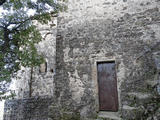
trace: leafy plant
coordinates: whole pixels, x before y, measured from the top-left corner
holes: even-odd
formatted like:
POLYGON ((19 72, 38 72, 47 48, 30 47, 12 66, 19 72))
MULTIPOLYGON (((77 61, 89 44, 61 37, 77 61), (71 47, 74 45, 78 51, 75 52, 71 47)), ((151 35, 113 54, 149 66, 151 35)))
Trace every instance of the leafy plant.
POLYGON ((11 96, 12 97, 13 96, 13 92, 9 89, 9 85, 11 81, 11 79, 20 68, 20 66, 28 67, 32 67, 40 65, 44 60, 42 56, 38 54, 35 45, 36 44, 42 40, 42 38, 37 28, 33 24, 33 20, 37 20, 39 22, 43 24, 47 24, 51 19, 52 16, 57 14, 58 11, 63 10, 63 7, 58 4, 57 4, 55 0, 1 0, 0 3, 0 9, 3 11, 0 11, 0 100, 5 99, 11 96))

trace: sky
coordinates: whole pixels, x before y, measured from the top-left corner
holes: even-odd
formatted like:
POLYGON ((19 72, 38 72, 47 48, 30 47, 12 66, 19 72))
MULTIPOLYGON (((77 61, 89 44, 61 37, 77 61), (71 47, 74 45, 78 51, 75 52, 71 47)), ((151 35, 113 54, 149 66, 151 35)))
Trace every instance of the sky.
MULTIPOLYGON (((29 16, 30 16, 34 15, 35 11, 30 9, 31 10, 27 10, 29 11, 27 12, 29 16)), ((4 12, 9 12, 7 10, 3 10, 2 6, 1 8, 0 6, 0 19, 2 16, 3 11, 4 12)), ((37 0, 30 0, 33 2, 37 2, 37 0)), ((57 0, 53 0, 55 1, 57 0)))
MULTIPOLYGON (((35 11, 31 9, 27 11, 27 13, 29 16, 33 16, 35 12, 35 11)), ((5 13, 9 12, 7 10, 3 10, 2 6, 1 8, 0 6, 0 18, 2 18, 2 14, 3 12, 5 13)))

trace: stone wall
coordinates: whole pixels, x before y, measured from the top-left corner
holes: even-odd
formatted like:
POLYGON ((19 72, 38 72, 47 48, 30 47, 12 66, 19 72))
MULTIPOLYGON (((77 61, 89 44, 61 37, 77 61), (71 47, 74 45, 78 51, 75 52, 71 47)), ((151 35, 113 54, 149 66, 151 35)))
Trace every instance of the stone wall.
POLYGON ((50 107, 49 109, 49 107, 52 102, 53 102, 53 98, 44 98, 40 97, 42 98, 38 98, 22 99, 14 100, 13 102, 13 100, 5 102, 4 116, 4 120, 48 120, 49 112, 50 107))
POLYGON ((38 28, 39 29, 43 39, 42 40, 37 46, 36 44, 39 53, 43 56, 46 62, 47 63, 45 63, 38 67, 33 68, 32 79, 32 81, 31 78, 31 68, 27 68, 21 67, 21 69, 18 73, 16 77, 16 78, 13 79, 14 83, 12 85, 13 88, 11 89, 15 90, 17 96, 15 97, 19 99, 28 98, 31 91, 32 97, 37 96, 53 96, 53 91, 54 85, 53 83, 55 71, 55 65, 56 47, 56 26, 57 22, 56 18, 52 18, 52 21, 47 24, 49 25, 43 25, 34 21, 33 21, 34 23, 38 28), (32 83, 31 88, 30 85, 29 85, 31 80, 32 83))
POLYGON ((0 101, 0 120, 3 120, 4 106, 4 101, 0 101))
POLYGON ((58 19, 57 46, 57 51, 56 64, 57 64, 55 84, 55 94, 60 107, 64 112, 69 114, 71 112, 78 114, 79 119, 85 120, 86 119, 105 118, 118 119, 135 120, 142 119, 147 120, 154 119, 159 119, 159 96, 157 91, 159 78, 158 78, 159 70, 157 69, 156 58, 159 62, 160 26, 160 1, 154 0, 113 0, 86 0, 88 1, 80 0, 68 0, 68 9, 65 13, 61 13, 58 19), (103 112, 99 111, 97 80, 97 74, 96 61, 107 61, 112 59, 116 61, 116 65, 118 86, 119 106, 119 112, 103 112))
MULTIPOLYGON (((160 33, 159 35, 160 29, 160 0, 85 0, 69 0, 65 3, 68 7, 67 11, 59 14, 58 19, 56 39, 56 62, 55 61, 55 51, 52 55, 53 48, 47 47, 54 43, 50 43, 51 37, 39 47, 44 53, 47 64, 47 72, 38 72, 41 71, 45 71, 45 65, 42 65, 41 68, 34 68, 34 82, 32 87, 33 91, 32 96, 38 96, 51 95, 53 102, 50 102, 50 97, 47 96, 46 102, 41 101, 34 99, 31 106, 27 101, 29 100, 15 100, 12 106, 13 101, 9 101, 6 105, 5 111, 10 111, 5 113, 5 120, 11 120, 14 116, 11 111, 25 110, 25 114, 18 112, 19 116, 15 118, 18 120, 25 119, 37 120, 43 118, 44 120, 47 118, 51 120, 101 120, 105 119, 124 120, 156 120, 160 119, 159 110, 160 110, 159 85, 160 80, 159 78, 160 66, 159 68, 160 60, 160 33), (118 93, 119 99, 119 108, 118 112, 105 112, 99 111, 97 74, 97 61, 107 61, 109 60, 115 60, 116 64, 118 93), (46 113, 44 116, 39 114, 42 107, 40 103, 41 103, 46 113), (37 109, 32 109, 35 103, 40 107, 37 109), (30 107, 21 107, 28 104, 30 107), (36 118, 34 112, 38 112, 36 118), (56 63, 56 71, 55 73, 55 67, 54 63, 56 63), (56 75, 54 79, 53 78, 54 72, 56 75), (27 117, 24 116, 28 113, 27 117)), ((25 92, 20 92, 19 96, 23 96, 25 92)), ((29 90, 22 88, 22 91, 29 90)))

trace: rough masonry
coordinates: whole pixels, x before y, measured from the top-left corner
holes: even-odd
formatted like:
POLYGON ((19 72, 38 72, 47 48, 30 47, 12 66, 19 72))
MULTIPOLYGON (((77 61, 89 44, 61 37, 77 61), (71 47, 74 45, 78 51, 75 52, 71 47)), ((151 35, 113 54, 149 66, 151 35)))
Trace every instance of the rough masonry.
MULTIPOLYGON (((39 92, 33 92, 33 95, 42 98, 43 95, 48 94, 47 90, 51 90, 53 101, 49 106, 45 107, 44 111, 48 110, 48 116, 44 119, 40 117, 34 118, 24 118, 27 120, 43 120, 47 119, 54 120, 105 120, 111 119, 116 120, 156 120, 160 119, 160 79, 159 75, 160 71, 160 0, 102 0, 69 0, 65 3, 69 8, 64 12, 59 14, 57 21, 56 46, 56 56, 55 63, 56 69, 55 76, 47 76, 49 84, 45 86, 46 82, 45 75, 36 74, 37 82, 33 86, 34 90, 39 92), (99 111, 97 72, 97 62, 102 61, 108 61, 111 60, 115 60, 116 65, 118 93, 119 107, 118 112, 99 111)), ((50 62, 54 57, 51 52, 47 52, 47 65, 52 66, 50 62)), ((45 49, 51 45, 46 42, 46 46, 41 47, 45 49)), ((4 120, 11 120, 11 116, 7 118, 4 120)), ((21 120, 21 117, 16 119, 21 120)), ((9 106, 6 111, 11 107, 9 106)), ((23 104, 23 101, 19 104, 23 104)))

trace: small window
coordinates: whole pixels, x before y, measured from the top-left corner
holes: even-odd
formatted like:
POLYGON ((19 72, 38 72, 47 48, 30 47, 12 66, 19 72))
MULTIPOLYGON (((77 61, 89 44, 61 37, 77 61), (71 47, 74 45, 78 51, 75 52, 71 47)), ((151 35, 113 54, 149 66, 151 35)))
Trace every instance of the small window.
POLYGON ((47 62, 46 62, 42 64, 41 63, 39 71, 40 73, 44 73, 47 72, 47 62))

